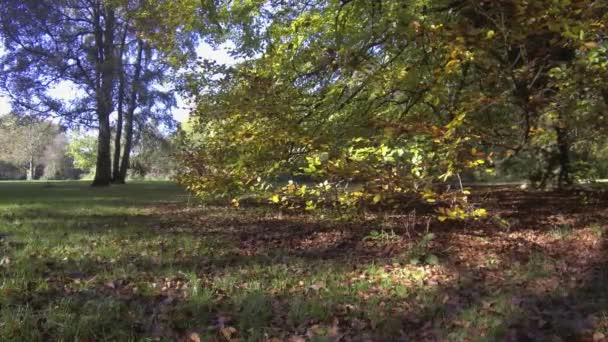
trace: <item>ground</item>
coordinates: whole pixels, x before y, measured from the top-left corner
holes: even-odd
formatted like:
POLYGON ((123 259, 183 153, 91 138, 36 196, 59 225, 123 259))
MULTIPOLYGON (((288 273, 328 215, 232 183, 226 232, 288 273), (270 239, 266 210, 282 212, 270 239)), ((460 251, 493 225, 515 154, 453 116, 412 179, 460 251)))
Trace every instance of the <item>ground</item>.
POLYGON ((290 214, 267 207, 233 209, 201 205, 172 183, 136 183, 99 190, 81 182, 0 183, 0 188, 0 334, 2 341, 80 340, 291 341, 573 341, 602 341, 608 334, 608 279, 606 239, 607 197, 602 191, 535 192, 506 189, 478 189, 474 200, 489 210, 489 218, 467 223, 430 221, 421 213, 379 216, 373 213, 353 223, 309 214, 290 214))

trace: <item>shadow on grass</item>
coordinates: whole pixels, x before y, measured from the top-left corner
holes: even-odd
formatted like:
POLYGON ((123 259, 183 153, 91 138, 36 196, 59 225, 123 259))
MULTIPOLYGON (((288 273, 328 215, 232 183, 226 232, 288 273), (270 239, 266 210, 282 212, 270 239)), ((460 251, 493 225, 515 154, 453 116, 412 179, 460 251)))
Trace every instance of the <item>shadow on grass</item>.
MULTIPOLYGON (((1 331, 6 340, 74 339, 119 340, 156 336, 180 340, 193 330, 210 341, 222 339, 223 328, 234 327, 233 336, 260 342, 267 337, 285 338, 295 335, 321 340, 386 341, 469 340, 506 341, 583 340, 595 332, 608 328, 604 313, 608 308, 608 296, 604 290, 606 282, 604 237, 599 247, 589 242, 585 225, 607 219, 602 195, 573 193, 497 193, 490 210, 516 222, 508 233, 484 221, 465 225, 448 223, 431 227, 438 236, 424 252, 439 255, 440 265, 410 265, 408 254, 425 228, 423 222, 408 227, 403 217, 385 223, 373 220, 347 224, 305 216, 279 216, 263 210, 230 211, 216 208, 194 208, 148 204, 143 206, 144 211, 123 211, 113 197, 93 202, 109 210, 76 212, 84 205, 76 199, 66 199, 64 208, 24 208, 0 219, 12 224, 27 219, 26 227, 41 234, 80 233, 85 243, 80 254, 58 252, 62 236, 56 237, 39 252, 15 261, 11 268, 2 268, 1 331), (545 232, 558 222, 571 225, 573 236, 550 240, 545 232), (371 230, 392 229, 400 238, 394 241, 365 240, 371 230), (592 203, 576 205, 583 197, 592 203)), ((80 244, 79 240, 66 239, 65 244, 80 244)), ((4 254, 14 250, 1 246, 4 254)))
MULTIPOLYGON (((448 272, 454 276, 444 282, 434 284, 423 280, 417 285, 410 284, 401 292, 394 284, 383 287, 381 277, 375 279, 369 272, 360 280, 348 280, 355 266, 326 258, 309 259, 292 256, 287 259, 262 255, 245 256, 228 252, 222 255, 145 257, 135 253, 110 261, 85 257, 78 260, 46 259, 43 268, 32 271, 45 278, 51 289, 41 291, 25 286, 26 290, 5 297, 3 303, 8 308, 29 308, 31 317, 41 336, 124 338, 127 332, 135 337, 160 335, 167 337, 182 338, 187 332, 195 331, 212 340, 220 335, 220 328, 228 326, 236 327, 236 336, 262 341, 265 334, 285 338, 289 335, 370 339, 376 341, 441 340, 499 340, 514 341, 579 340, 600 328, 598 321, 607 309, 605 261, 601 255, 592 256, 580 270, 588 270, 587 274, 577 274, 576 282, 564 288, 560 278, 557 285, 543 285, 543 281, 561 276, 548 270, 546 275, 540 269, 555 262, 544 254, 521 264, 521 269, 512 268, 516 274, 506 279, 493 279, 486 270, 448 265, 448 272), (287 285, 274 288, 268 284, 280 280, 284 277, 287 285), (277 269, 294 274, 277 276, 277 269), (64 329, 69 326, 79 328, 74 331, 64 329), (184 289, 177 286, 180 282, 187 285, 184 289), (53 317, 44 319, 51 311, 53 317), (114 333, 108 330, 113 325, 114 333)), ((388 260, 375 259, 378 264, 385 264, 388 260)))
POLYGON ((506 319, 505 323, 508 327, 507 332, 502 337, 507 341, 604 341, 608 335, 608 293, 606 289, 608 282, 608 258, 606 241, 603 241, 602 246, 599 252, 589 256, 589 260, 577 269, 573 268, 571 272, 566 272, 556 275, 561 281, 559 286, 548 286, 544 289, 520 293, 516 303, 520 308, 519 312, 506 319))

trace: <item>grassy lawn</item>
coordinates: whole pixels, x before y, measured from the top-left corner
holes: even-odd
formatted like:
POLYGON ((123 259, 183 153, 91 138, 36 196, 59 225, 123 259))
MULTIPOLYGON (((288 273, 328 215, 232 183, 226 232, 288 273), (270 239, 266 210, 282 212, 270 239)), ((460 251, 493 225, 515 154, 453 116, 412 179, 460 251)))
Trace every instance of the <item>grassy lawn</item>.
POLYGON ((606 199, 602 193, 526 194, 499 192, 483 197, 491 211, 502 216, 465 225, 453 223, 433 224, 427 233, 424 217, 397 216, 380 219, 373 217, 350 223, 304 215, 290 215, 268 208, 229 209, 188 204, 188 195, 171 183, 152 182, 98 189, 81 182, 1 182, 0 193, 0 341, 82 340, 303 341, 488 340, 601 340, 608 330, 608 304, 605 237, 606 199))

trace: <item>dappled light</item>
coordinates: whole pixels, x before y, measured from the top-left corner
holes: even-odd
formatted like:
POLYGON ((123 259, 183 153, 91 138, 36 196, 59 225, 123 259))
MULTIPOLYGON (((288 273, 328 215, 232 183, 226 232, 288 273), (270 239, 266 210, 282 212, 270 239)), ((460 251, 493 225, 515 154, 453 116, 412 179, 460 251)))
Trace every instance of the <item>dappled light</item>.
POLYGON ((0 0, 0 341, 372 342, 379 341, 608 341, 608 86, 608 1, 602 0, 65 0, 0 0))
MULTIPOLYGON (((427 228, 424 217, 412 223, 404 214, 380 221, 374 215, 357 222, 334 221, 307 214, 281 214, 269 208, 231 209, 187 204, 183 191, 169 183, 139 183, 109 189, 87 200, 74 190, 90 191, 86 184, 75 182, 46 187, 42 184, 1 183, 2 267, 1 335, 10 339, 84 338, 124 340, 146 336, 184 340, 194 333, 203 340, 221 341, 227 338, 254 340, 270 339, 391 340, 485 339, 540 340, 557 336, 580 339, 598 337, 608 326, 605 316, 608 300, 605 294, 605 222, 608 211, 598 204, 567 212, 568 200, 578 198, 580 194, 525 192, 511 202, 496 201, 491 212, 510 212, 515 205, 520 211, 517 216, 533 216, 534 207, 523 207, 527 202, 555 196, 563 199, 554 204, 568 228, 561 231, 551 215, 537 214, 533 225, 497 226, 490 218, 456 229, 438 221, 427 228), (20 192, 18 208, 6 201, 10 189, 20 192), (39 203, 37 196, 56 198, 55 203, 39 203)), ((500 199, 506 189, 481 195, 500 199)))

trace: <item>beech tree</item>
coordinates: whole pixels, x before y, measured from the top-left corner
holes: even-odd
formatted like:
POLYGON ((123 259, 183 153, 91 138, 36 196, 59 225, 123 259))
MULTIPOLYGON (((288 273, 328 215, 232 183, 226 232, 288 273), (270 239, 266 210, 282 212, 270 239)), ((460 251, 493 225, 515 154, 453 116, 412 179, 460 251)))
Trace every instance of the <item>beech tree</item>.
POLYGON ((236 45, 234 53, 247 59, 230 69, 204 62, 203 70, 189 75, 189 89, 199 104, 182 146, 182 183, 201 195, 234 198, 245 192, 267 189, 285 174, 319 181, 317 185, 291 183, 274 188, 270 201, 287 207, 313 209, 318 206, 355 207, 371 204, 405 208, 417 199, 437 206, 441 219, 462 219, 485 214, 467 203, 469 191, 463 187, 463 175, 495 171, 516 156, 526 158, 525 170, 532 176, 539 170, 538 185, 565 186, 572 182, 574 155, 582 142, 594 140, 593 135, 576 134, 606 120, 605 84, 608 53, 606 24, 608 5, 598 1, 414 1, 408 2, 351 0, 225 2, 218 13, 236 45), (355 191, 346 190, 352 181, 363 185, 355 191))

